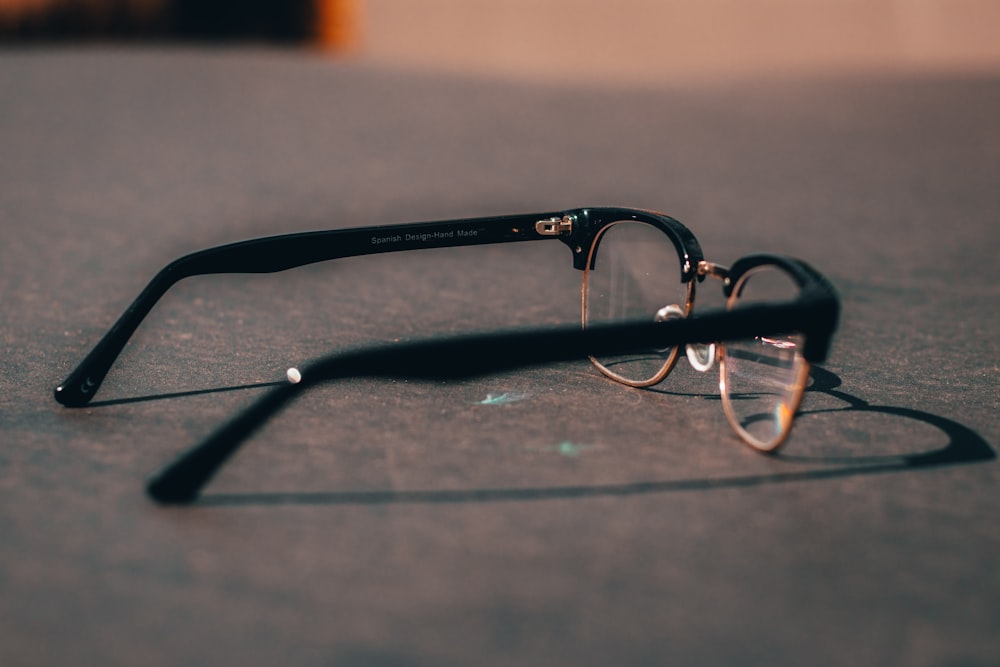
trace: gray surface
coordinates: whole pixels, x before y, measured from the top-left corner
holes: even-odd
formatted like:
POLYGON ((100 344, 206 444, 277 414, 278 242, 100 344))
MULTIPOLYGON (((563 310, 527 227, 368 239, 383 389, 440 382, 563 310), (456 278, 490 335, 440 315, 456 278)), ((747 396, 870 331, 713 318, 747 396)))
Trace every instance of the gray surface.
POLYGON ((1000 665, 999 470, 994 461, 908 468, 878 456, 997 446, 1000 129, 1000 80, 980 77, 876 77, 610 90, 424 77, 276 52, 70 51, 0 53, 0 290, 3 316, 0 370, 0 664, 376 664, 839 664, 1000 665), (663 210, 690 224, 711 259, 725 263, 756 249, 799 255, 826 271, 843 295, 845 317, 827 370, 842 381, 833 393, 811 392, 785 456, 765 458, 736 443, 722 415, 713 380, 682 367, 660 393, 622 389, 580 362, 457 384, 347 382, 308 394, 258 435, 211 486, 203 506, 165 510, 142 494, 144 477, 258 395, 261 389, 168 395, 279 380, 286 367, 346 344, 475 329, 574 321, 580 280, 561 244, 531 244, 353 259, 272 276, 199 278, 177 286, 143 326, 100 392, 107 405, 72 411, 55 405, 50 393, 155 272, 173 257, 211 244, 288 231, 595 205, 620 204, 663 210), (532 498, 566 486, 585 488, 580 497, 532 498), (506 391, 524 399, 505 406, 476 403, 506 391), (481 499, 483 489, 503 490, 498 501, 481 499), (560 452, 563 441, 581 446, 576 456, 560 452))

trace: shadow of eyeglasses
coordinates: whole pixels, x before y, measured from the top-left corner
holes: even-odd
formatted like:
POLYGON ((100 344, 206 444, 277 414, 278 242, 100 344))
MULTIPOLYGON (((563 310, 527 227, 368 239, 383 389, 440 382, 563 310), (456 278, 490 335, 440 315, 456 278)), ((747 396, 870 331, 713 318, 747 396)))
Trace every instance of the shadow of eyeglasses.
POLYGON ((252 389, 273 387, 281 385, 285 382, 277 381, 257 383, 182 391, 151 395, 117 398, 90 402, 86 407, 91 408, 106 407, 136 403, 140 403, 189 397, 211 394, 233 392, 252 389))
MULTIPOLYGON (((854 412, 877 414, 924 423, 942 432, 948 439, 946 446, 928 451, 893 455, 821 456, 791 455, 779 452, 769 455, 779 461, 830 465, 824 468, 707 478, 603 484, 508 488, 483 488, 459 490, 413 490, 251 493, 206 493, 193 503, 194 507, 287 506, 494 503, 643 495, 753 487, 775 484, 903 472, 990 461, 996 458, 996 452, 978 433, 957 421, 921 410, 889 405, 873 405, 863 399, 839 390, 842 382, 839 376, 825 369, 813 366, 808 392, 828 395, 845 403, 843 407, 802 411, 801 416, 854 412)), ((226 391, 265 385, 251 385, 238 388, 223 388, 213 391, 226 391)), ((210 393, 212 389, 193 393, 210 393)), ((161 397, 146 397, 151 401, 161 397)))
MULTIPOLYGON (((817 365, 810 370, 811 381, 805 392, 826 395, 843 402, 845 406, 801 411, 799 416, 839 413, 869 413, 922 422, 942 432, 948 439, 946 446, 928 451, 902 454, 876 455, 812 456, 779 452, 766 454, 779 461, 830 465, 824 468, 721 477, 605 484, 451 490, 407 490, 320 492, 206 493, 193 503, 191 507, 237 507, 244 506, 438 504, 481 503, 629 496, 765 486, 775 484, 893 473, 996 460, 996 452, 977 432, 954 420, 922 410, 888 405, 876 405, 838 389, 842 384, 841 377, 817 365)), ((277 381, 106 400, 90 403, 92 408, 270 387, 283 384, 277 381)), ((718 399, 719 395, 673 392, 652 388, 645 391, 707 399, 718 399)))

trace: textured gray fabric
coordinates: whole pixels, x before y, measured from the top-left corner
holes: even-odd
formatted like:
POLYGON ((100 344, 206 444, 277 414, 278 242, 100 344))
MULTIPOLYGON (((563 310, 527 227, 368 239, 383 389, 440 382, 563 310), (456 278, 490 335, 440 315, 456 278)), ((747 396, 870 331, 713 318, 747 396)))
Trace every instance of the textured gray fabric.
MULTIPOLYGON (((0 664, 168 665, 697 664, 995 664, 1000 615, 998 467, 989 457, 1000 440, 998 413, 1000 80, 983 77, 868 77, 611 90, 415 75, 279 51, 27 50, 0 53, 0 283, 3 351, 0 363, 0 664), (710 258, 724 264, 755 250, 797 254, 827 273, 843 296, 843 324, 784 454, 766 458, 739 444, 723 417, 715 380, 684 366, 653 392, 618 387, 582 362, 458 383, 346 381, 309 393, 258 434, 191 508, 161 509, 142 494, 146 476, 248 403, 293 365, 345 345, 461 331, 576 321, 580 278, 561 243, 425 251, 339 261, 269 276, 191 278, 172 289, 138 332, 89 409, 55 405, 50 394, 160 267, 183 253, 246 237, 302 230, 558 209, 604 203, 659 209, 689 224, 710 258), (899 458, 948 448, 940 460, 899 458)), ((719 303, 707 282, 698 302, 719 303)))

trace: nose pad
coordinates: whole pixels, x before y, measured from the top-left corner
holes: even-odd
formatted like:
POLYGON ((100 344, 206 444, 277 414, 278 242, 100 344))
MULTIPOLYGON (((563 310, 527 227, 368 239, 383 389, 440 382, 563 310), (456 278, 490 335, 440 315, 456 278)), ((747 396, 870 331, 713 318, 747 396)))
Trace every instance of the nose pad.
MULTIPOLYGON (((683 309, 679 305, 673 304, 664 307, 658 310, 654 318, 654 322, 664 322, 673 319, 682 319, 685 317, 683 309)), ((671 348, 664 348, 657 351, 660 353, 666 355, 671 348)))
POLYGON ((686 347, 686 354, 690 364, 696 370, 700 372, 707 372, 713 367, 716 356, 716 347, 714 343, 704 344, 698 343, 696 344, 688 344, 686 347))
MULTIPOLYGON (((691 366, 699 372, 707 372, 713 367, 716 355, 716 347, 714 343, 705 344, 699 343, 686 345, 686 355, 691 366)), ((662 322, 674 319, 683 319, 685 315, 684 309, 674 303, 658 310, 654 318, 656 322, 662 322)))
POLYGON ((683 319, 685 316, 684 310, 679 305, 673 304, 664 307, 658 310, 654 318, 655 322, 664 322, 673 319, 683 319))

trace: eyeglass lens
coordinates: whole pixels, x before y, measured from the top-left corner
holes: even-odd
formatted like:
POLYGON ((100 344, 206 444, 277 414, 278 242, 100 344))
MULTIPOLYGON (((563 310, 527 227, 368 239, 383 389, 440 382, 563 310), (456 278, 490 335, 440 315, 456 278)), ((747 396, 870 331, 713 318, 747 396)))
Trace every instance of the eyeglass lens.
MULTIPOLYGON (((753 446, 763 450, 773 450, 786 438, 801 397, 808 374, 808 365, 801 353, 803 338, 798 334, 770 336, 726 343, 722 357, 721 383, 724 407, 733 426, 742 437, 753 446)), ((730 310, 754 303, 787 301, 796 297, 800 289, 786 272, 774 266, 762 266, 745 273, 734 287, 728 302, 730 310)))
MULTIPOLYGON (((598 235, 592 248, 584 278, 583 297, 583 326, 646 318, 653 322, 666 307, 676 306, 673 310, 687 314, 689 309, 689 287, 679 279, 681 267, 678 253, 666 234, 651 224, 633 221, 620 221, 609 224, 598 235)), ((635 354, 593 358, 599 369, 614 379, 635 386, 648 386, 661 380, 672 367, 677 357, 677 349, 672 347, 635 354)))

